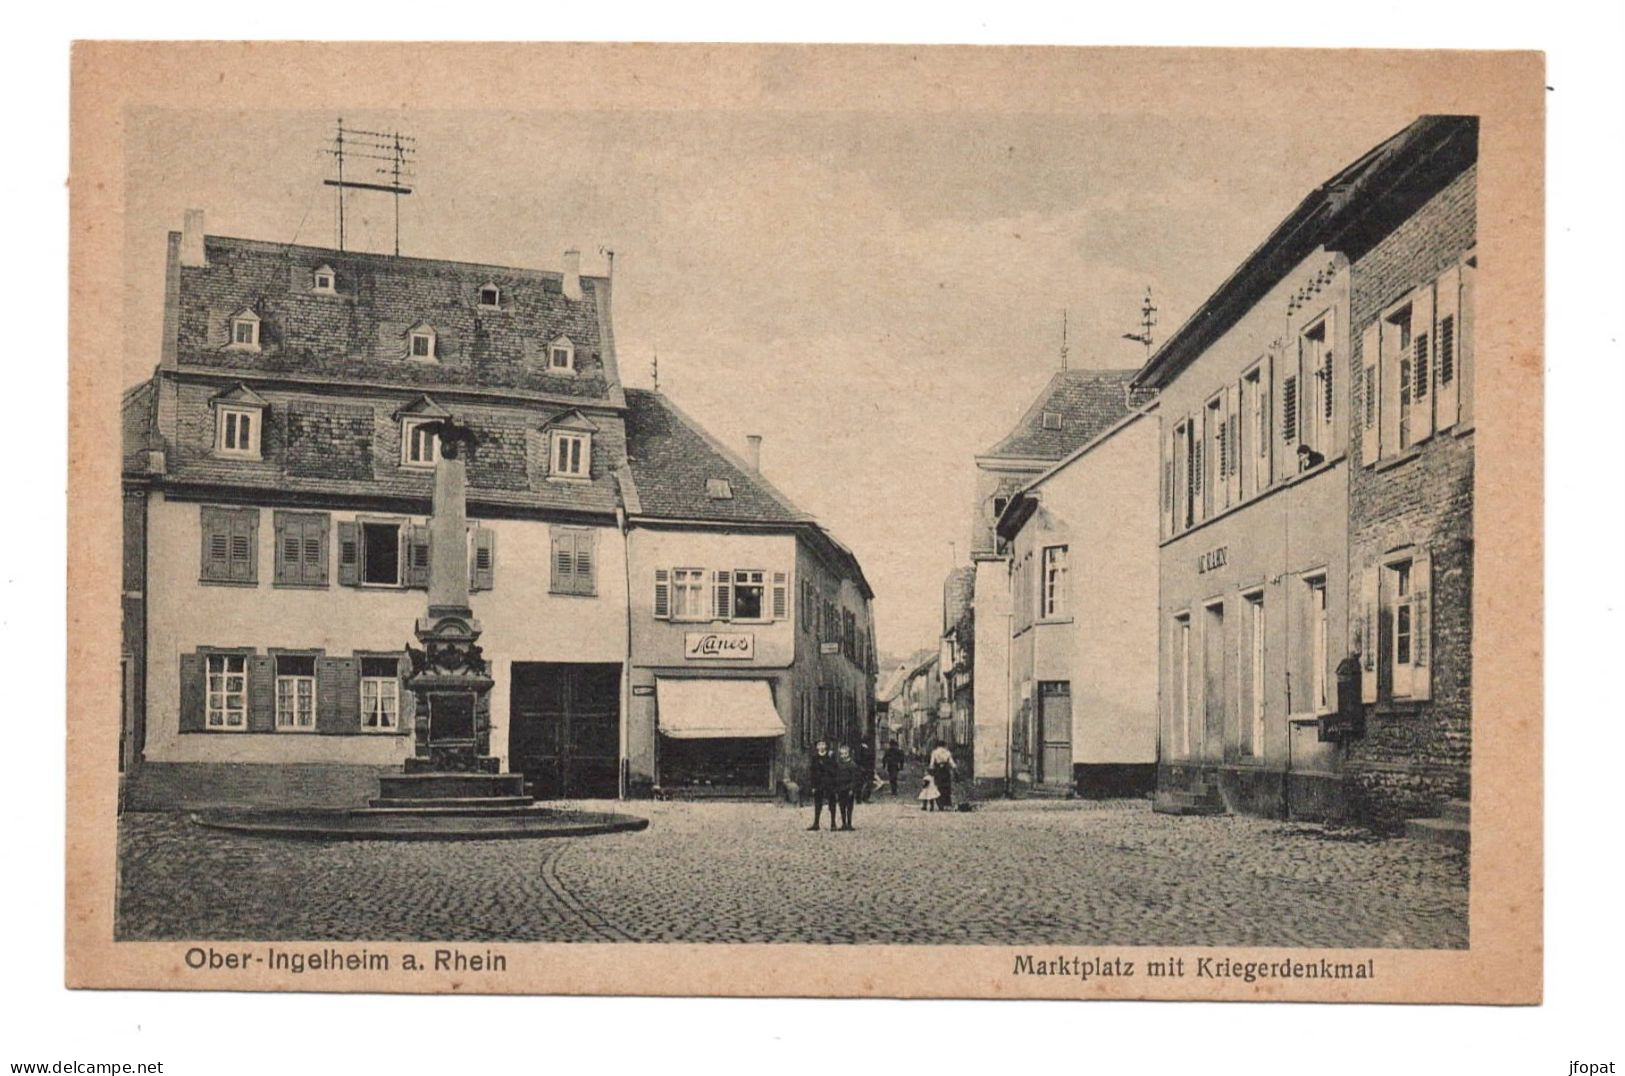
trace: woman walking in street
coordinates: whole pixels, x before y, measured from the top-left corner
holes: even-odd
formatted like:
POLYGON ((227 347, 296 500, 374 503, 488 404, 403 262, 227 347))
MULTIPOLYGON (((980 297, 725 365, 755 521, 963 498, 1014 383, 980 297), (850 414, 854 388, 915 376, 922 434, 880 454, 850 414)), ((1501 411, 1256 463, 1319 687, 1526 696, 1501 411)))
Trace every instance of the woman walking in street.
POLYGON ((937 740, 928 760, 928 769, 939 794, 938 805, 939 810, 952 810, 952 788, 953 776, 957 767, 952 755, 943 740, 937 740))

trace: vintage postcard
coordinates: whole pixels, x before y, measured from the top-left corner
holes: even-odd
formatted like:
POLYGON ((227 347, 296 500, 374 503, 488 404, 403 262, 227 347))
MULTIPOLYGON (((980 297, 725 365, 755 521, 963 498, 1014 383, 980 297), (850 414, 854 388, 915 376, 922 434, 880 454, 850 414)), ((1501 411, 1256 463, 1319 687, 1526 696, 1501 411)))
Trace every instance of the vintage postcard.
POLYGON ((1541 989, 1541 468, 1543 63, 1538 53, 925 47, 82 43, 73 56, 68 984, 153 989, 1538 1003, 1541 989))

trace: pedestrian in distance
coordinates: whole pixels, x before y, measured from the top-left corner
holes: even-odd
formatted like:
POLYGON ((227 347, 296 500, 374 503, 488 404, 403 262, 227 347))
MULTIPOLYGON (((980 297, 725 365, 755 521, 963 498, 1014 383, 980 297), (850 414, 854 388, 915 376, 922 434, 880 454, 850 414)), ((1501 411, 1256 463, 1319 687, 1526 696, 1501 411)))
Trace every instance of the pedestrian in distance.
POLYGON ((904 767, 906 759, 897 742, 892 740, 883 755, 883 766, 887 773, 891 791, 894 798, 898 795, 898 785, 900 772, 904 767))
POLYGON ((854 805, 862 778, 861 769, 850 746, 844 743, 838 748, 835 764, 835 789, 840 815, 840 830, 853 831, 852 821, 854 805))
POLYGON ((814 746, 814 751, 809 767, 809 785, 812 791, 815 808, 813 824, 807 828, 811 831, 818 831, 826 800, 829 808, 830 826, 832 832, 837 826, 836 778, 835 761, 829 750, 829 743, 819 739, 814 746))
POLYGON ((938 804, 940 794, 931 775, 928 773, 923 776, 921 789, 918 795, 922 811, 935 811, 939 809, 938 804))
POLYGON ((928 770, 934 781, 940 796, 938 807, 942 810, 952 810, 952 791, 953 777, 957 767, 951 752, 943 740, 936 741, 928 760, 928 770))
POLYGON ((868 803, 878 783, 875 772, 875 753, 870 743, 865 739, 859 745, 855 754, 855 761, 860 771, 860 778, 857 784, 857 802, 868 803))

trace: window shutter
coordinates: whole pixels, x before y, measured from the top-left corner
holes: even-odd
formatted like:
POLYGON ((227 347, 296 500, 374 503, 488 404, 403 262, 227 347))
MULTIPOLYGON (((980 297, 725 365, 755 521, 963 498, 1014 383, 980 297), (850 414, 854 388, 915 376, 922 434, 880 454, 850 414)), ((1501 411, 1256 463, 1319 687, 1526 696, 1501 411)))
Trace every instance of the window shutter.
POLYGON ((1418 290, 1412 306, 1413 385, 1411 400, 1411 443, 1417 444, 1432 436, 1434 396, 1432 389, 1434 366, 1432 359, 1435 340, 1432 285, 1428 284, 1418 290))
POLYGON ((1378 636, 1378 605, 1379 567, 1373 563, 1363 570, 1361 585, 1362 614, 1361 667, 1361 702, 1374 704, 1378 699, 1377 682, 1377 661, 1380 648, 1378 636))
POLYGON ((1321 387, 1320 406, 1318 417, 1323 435, 1318 446, 1323 455, 1330 459, 1341 445, 1337 437, 1336 362, 1339 338, 1337 332, 1335 305, 1324 317, 1324 340, 1318 357, 1321 387))
POLYGON ((1452 266, 1437 281, 1436 317, 1435 368, 1436 397, 1435 402, 1436 425, 1439 430, 1449 429, 1456 424, 1459 404, 1459 354, 1461 270, 1452 266))
POLYGON ((403 735, 412 735, 415 729, 415 695, 407 686, 412 673, 412 668, 409 655, 403 651, 400 656, 399 663, 400 684, 398 688, 398 720, 397 733, 403 735))
POLYGON ((307 518, 303 530, 302 565, 302 580, 305 584, 324 586, 328 585, 329 563, 328 545, 329 519, 328 514, 322 513, 307 518))
POLYGON ((1190 427, 1190 436, 1192 445, 1190 487, 1194 503, 1193 515, 1196 520, 1204 519, 1203 506, 1204 499, 1203 492, 1205 435, 1203 433, 1203 427, 1193 420, 1190 427))
POLYGON ((1174 480, 1174 458, 1177 433, 1172 424, 1163 440, 1162 449, 1162 474, 1163 496, 1162 511, 1164 536, 1171 536, 1175 529, 1174 506, 1176 502, 1174 480))
POLYGON ((359 525, 353 521, 340 521, 337 525, 339 549, 339 565, 338 572, 340 585, 359 586, 360 563, 359 525))
POLYGON ((1258 431, 1258 449, 1259 453, 1257 490, 1263 490, 1273 481, 1274 452, 1273 435, 1274 423, 1272 418, 1274 411, 1274 351, 1268 351, 1261 365, 1261 381, 1259 389, 1260 427, 1258 431))
POLYGON ((179 660, 179 732, 202 732, 205 728, 205 667, 203 655, 196 653, 182 653, 179 660))
POLYGON ((291 522, 286 513, 277 510, 273 518, 275 556, 274 557, 273 582, 278 585, 301 581, 301 563, 302 531, 296 522, 291 522))
POLYGON ((471 589, 478 590, 494 590, 496 530, 480 525, 475 529, 471 589))
POLYGON ((1241 421, 1240 404, 1241 395, 1238 383, 1226 386, 1225 425, 1227 472, 1227 501, 1232 504, 1240 501, 1242 494, 1240 479, 1241 475, 1240 444, 1240 425, 1241 421))
POLYGON ((574 536, 575 576, 574 593, 590 596, 596 594, 595 557, 595 547, 596 531, 577 531, 574 536))
POLYGON ((361 730, 359 695, 359 661, 354 658, 338 658, 318 657, 316 664, 317 674, 317 729, 325 733, 342 734, 357 733, 361 730))
POLYGON ((1457 420, 1459 425, 1470 426, 1473 420, 1475 369, 1473 355, 1474 349, 1475 295, 1476 260, 1470 260, 1462 266, 1459 299, 1459 323, 1456 333, 1456 377, 1458 397, 1457 420))
POLYGON ((1298 424, 1299 420, 1298 377, 1296 373, 1287 375, 1283 380, 1282 389, 1282 415, 1281 430, 1283 444, 1295 451, 1299 438, 1298 424))
POLYGON ((1378 381, 1379 401, 1378 425, 1379 431, 1379 450, 1382 455, 1391 455, 1400 452, 1401 362, 1402 358, 1397 327, 1383 320, 1378 320, 1382 339, 1380 347, 1378 381))
POLYGON ((230 517, 229 578, 236 582, 256 582, 256 572, 257 532, 259 512, 256 508, 232 511, 230 517))
POLYGON ((654 571, 653 617, 660 619, 670 619, 670 570, 661 568, 654 571))
POLYGON ((409 524, 404 529, 406 533, 406 554, 403 576, 404 586, 411 588, 427 588, 429 583, 431 553, 430 546, 430 528, 425 524, 409 524))
POLYGON ((209 580, 229 580, 229 560, 230 526, 228 514, 222 510, 205 506, 200 509, 201 553, 200 579, 209 580))
POLYGON ((275 658, 270 655, 250 655, 247 659, 247 698, 248 704, 247 727, 250 732, 275 732, 275 687, 276 673, 275 658))
POLYGON ((1427 700, 1431 698, 1431 557, 1424 554, 1414 558, 1412 566, 1413 647, 1412 699, 1427 700))
POLYGON ((573 593, 575 564, 573 535, 569 532, 555 529, 551 537, 551 591, 555 593, 573 593))
POLYGON ((1368 466, 1374 464, 1380 457, 1382 443, 1379 420, 1380 411, 1380 370, 1382 323, 1380 318, 1366 326, 1362 334, 1361 359, 1363 365, 1362 394, 1362 462, 1368 466))
POLYGON ((786 572, 774 572, 772 576, 772 588, 771 611, 772 619, 777 620, 787 619, 788 609, 788 578, 786 572))
POLYGON ((715 570, 713 574, 713 619, 726 620, 731 619, 732 608, 731 593, 731 574, 729 570, 715 570))

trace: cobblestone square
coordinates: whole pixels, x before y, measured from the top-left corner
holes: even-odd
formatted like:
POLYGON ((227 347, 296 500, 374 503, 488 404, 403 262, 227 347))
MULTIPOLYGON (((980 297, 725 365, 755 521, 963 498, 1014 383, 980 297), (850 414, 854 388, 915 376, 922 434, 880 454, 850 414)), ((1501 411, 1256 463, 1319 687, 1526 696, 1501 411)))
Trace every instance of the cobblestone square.
POLYGON ((926 813, 883 794, 857 811, 855 832, 807 832, 811 809, 759 803, 634 802, 625 809, 651 819, 644 832, 582 838, 460 842, 312 842, 243 837, 202 829, 180 814, 128 814, 120 824, 118 936, 126 940, 173 939, 726 942, 909 944, 1203 945, 1454 948, 1467 946, 1467 856, 1432 844, 1248 817, 1172 817, 1154 814, 1145 800, 992 802, 971 813, 926 813))

